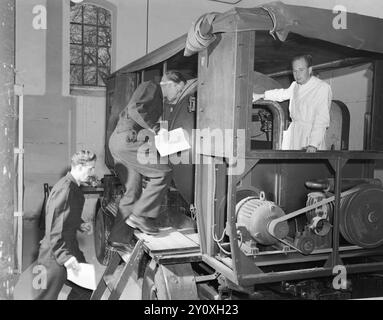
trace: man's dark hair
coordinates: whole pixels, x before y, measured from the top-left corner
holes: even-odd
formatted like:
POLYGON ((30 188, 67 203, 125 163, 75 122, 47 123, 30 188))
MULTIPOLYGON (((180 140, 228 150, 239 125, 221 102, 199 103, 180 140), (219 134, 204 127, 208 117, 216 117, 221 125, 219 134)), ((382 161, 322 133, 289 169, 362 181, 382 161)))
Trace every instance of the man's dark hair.
POLYGON ((178 72, 180 71, 173 70, 169 70, 165 72, 165 76, 166 76, 168 80, 178 84, 179 83, 184 82, 182 83, 186 84, 186 80, 182 73, 178 72))
POLYGON ((71 162, 71 166, 74 167, 78 165, 85 165, 90 162, 95 161, 96 161, 96 154, 88 150, 83 150, 76 152, 72 157, 71 162))
POLYGON ((298 54, 300 55, 296 55, 292 58, 292 62, 290 63, 294 63, 293 62, 298 60, 303 59, 305 60, 308 68, 312 66, 312 56, 309 54, 298 54))

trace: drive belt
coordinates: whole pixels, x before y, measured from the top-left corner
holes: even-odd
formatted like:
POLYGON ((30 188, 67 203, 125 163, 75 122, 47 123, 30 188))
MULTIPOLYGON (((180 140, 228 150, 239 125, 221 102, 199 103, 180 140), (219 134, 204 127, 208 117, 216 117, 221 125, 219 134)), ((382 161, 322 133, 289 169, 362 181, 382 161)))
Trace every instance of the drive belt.
MULTIPOLYGON (((289 246, 294 249, 301 253, 303 253, 302 251, 288 241, 284 240, 279 236, 278 225, 282 222, 286 221, 290 219, 327 204, 335 200, 335 195, 328 198, 306 207, 302 208, 291 213, 287 214, 282 217, 274 219, 275 220, 270 221, 267 228, 269 233, 275 238, 282 243, 289 246)), ((346 197, 359 191, 359 189, 352 189, 341 193, 341 198, 346 197)))

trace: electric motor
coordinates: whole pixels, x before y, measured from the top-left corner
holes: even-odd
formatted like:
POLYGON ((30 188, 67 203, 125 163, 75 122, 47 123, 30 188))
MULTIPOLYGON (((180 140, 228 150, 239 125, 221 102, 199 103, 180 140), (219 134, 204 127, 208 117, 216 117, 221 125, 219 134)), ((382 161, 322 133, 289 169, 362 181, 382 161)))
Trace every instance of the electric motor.
MULTIPOLYGON (((285 215, 284 211, 272 201, 262 200, 255 197, 247 197, 239 202, 236 206, 237 221, 237 225, 244 225, 252 237, 259 243, 265 245, 272 245, 278 243, 278 240, 269 233, 268 228, 268 224, 273 220, 281 217, 285 215)), ((289 229, 287 221, 277 225, 279 226, 275 236, 282 239, 288 235, 289 229)))

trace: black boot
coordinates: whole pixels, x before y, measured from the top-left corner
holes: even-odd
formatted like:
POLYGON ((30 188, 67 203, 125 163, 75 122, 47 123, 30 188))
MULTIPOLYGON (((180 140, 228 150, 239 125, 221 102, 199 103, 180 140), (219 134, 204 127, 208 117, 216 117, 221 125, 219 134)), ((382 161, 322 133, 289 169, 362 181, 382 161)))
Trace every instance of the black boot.
POLYGON ((143 217, 132 214, 131 214, 127 220, 126 219, 126 224, 133 228, 134 228, 138 229, 144 233, 153 235, 159 233, 159 229, 154 225, 153 221, 151 221, 151 218, 143 217))

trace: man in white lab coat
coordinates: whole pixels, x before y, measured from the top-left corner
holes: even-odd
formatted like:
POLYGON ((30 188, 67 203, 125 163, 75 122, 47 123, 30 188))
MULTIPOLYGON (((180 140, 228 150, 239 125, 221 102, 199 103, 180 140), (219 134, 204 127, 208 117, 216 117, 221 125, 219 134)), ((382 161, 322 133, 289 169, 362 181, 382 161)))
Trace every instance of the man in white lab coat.
POLYGON ((327 83, 312 75, 312 59, 310 55, 300 55, 293 58, 292 63, 293 74, 295 81, 286 89, 277 89, 265 91, 263 94, 253 93, 253 102, 262 99, 276 101, 280 102, 286 100, 290 100, 289 106, 290 116, 292 121, 288 129, 284 134, 282 146, 283 150, 297 150, 306 149, 307 152, 313 152, 326 149, 325 140, 326 131, 330 123, 330 109, 332 97, 331 87, 327 83))

